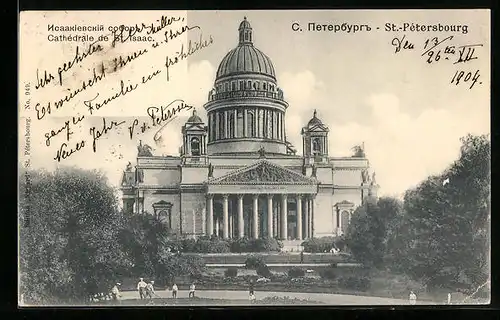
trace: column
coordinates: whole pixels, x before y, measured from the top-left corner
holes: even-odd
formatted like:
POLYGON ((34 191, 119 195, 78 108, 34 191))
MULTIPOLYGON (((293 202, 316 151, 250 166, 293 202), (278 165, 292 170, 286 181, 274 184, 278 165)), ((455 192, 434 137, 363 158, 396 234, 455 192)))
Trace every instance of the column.
POLYGON ((217 110, 214 114, 215 118, 215 140, 216 140, 220 139, 219 135, 220 129, 219 130, 220 125, 219 120, 220 120, 219 116, 219 112, 217 110))
POLYGON ((220 223, 219 219, 216 219, 215 224, 215 234, 218 238, 219 236, 220 223))
POLYGON ((238 195, 238 224, 239 238, 243 238, 244 236, 244 226, 243 207, 243 195, 238 195))
POLYGON ((298 195, 297 198, 297 221, 297 238, 298 240, 302 240, 302 195, 298 195))
POLYGON ((258 130, 258 124, 259 120, 258 119, 258 108, 255 108, 254 111, 254 123, 255 137, 259 137, 258 130))
POLYGON ((314 204, 314 197, 311 197, 310 202, 310 237, 313 238, 314 238, 314 204))
POLYGON ((234 235, 233 228, 233 210, 231 207, 231 211, 228 215, 228 230, 229 228, 228 234, 228 238, 233 238, 233 233, 234 235))
POLYGON ((304 232, 304 238, 307 239, 308 239, 310 234, 309 231, 309 202, 307 198, 305 200, 305 208, 304 221, 305 225, 304 232))
POLYGON ((228 239, 228 195, 223 195, 223 237, 224 239, 228 239))
POLYGON ((234 122, 233 120, 234 128, 234 137, 237 138, 238 136, 238 122, 237 113, 237 109, 234 109, 234 122))
POLYGON ((211 236, 213 235, 214 224, 213 223, 213 195, 209 194, 208 196, 207 194, 207 205, 208 221, 208 225, 207 227, 208 231, 208 235, 211 236))
POLYGON ((282 203, 281 222, 281 239, 286 240, 287 240, 287 215, 288 211, 287 204, 287 196, 288 195, 284 194, 282 196, 282 203))
POLYGON ((244 137, 248 137, 247 126, 248 128, 247 123, 247 111, 246 107, 243 111, 243 116, 244 122, 243 120, 244 127, 243 134, 244 132, 244 137))
POLYGON ((253 198, 253 238, 257 239, 258 237, 258 195, 254 195, 253 198))
POLYGON ((224 111, 224 138, 228 139, 227 138, 229 137, 228 132, 228 111, 224 111))
POLYGON ((268 202, 267 221, 268 237, 271 238, 273 237, 273 196, 274 195, 270 194, 266 196, 268 197, 268 202))
POLYGON ((340 210, 338 212, 338 233, 341 234, 342 232, 342 214, 340 210))

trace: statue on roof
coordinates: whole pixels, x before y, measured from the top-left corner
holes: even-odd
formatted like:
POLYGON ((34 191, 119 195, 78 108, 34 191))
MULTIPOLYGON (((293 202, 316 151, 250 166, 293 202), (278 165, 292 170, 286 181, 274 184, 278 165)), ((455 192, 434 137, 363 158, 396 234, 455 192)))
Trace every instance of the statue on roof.
POLYGON ((352 156, 353 157, 358 157, 363 158, 365 157, 364 144, 364 143, 361 145, 357 145, 352 148, 352 149, 354 152, 352 156))
POLYGON ((362 178, 362 182, 364 183, 368 183, 370 178, 369 175, 368 171, 367 169, 363 169, 362 173, 361 171, 362 178))
POLYGON ((142 140, 139 141, 138 150, 138 156, 150 157, 153 156, 152 151, 152 147, 146 144, 142 145, 142 140))
POLYGON ((265 158, 265 150, 263 146, 261 146, 258 152, 259 152, 260 159, 261 158, 265 158))
POLYGON ((126 167, 126 171, 129 172, 133 171, 132 170, 132 165, 130 161, 129 161, 126 167))
POLYGON ((377 173, 373 172, 371 181, 372 185, 376 185, 376 174, 377 173))
POLYGON ((312 167, 312 172, 311 177, 316 178, 317 176, 316 177, 317 172, 317 168, 316 165, 313 164, 312 167))
POLYGON ((210 163, 209 162, 208 173, 208 177, 211 178, 213 177, 213 173, 214 169, 213 165, 210 163))

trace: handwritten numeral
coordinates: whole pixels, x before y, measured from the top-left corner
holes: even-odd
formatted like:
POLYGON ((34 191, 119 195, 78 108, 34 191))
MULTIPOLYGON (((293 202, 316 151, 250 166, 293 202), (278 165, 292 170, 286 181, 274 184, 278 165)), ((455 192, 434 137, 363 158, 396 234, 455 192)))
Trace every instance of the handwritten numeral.
MULTIPOLYGON (((476 71, 473 75, 472 72, 465 73, 464 71, 456 71, 451 81, 452 84, 458 85, 462 82, 470 82, 471 84, 469 88, 470 89, 472 89, 480 77, 479 70, 476 70, 476 71)), ((483 82, 479 82, 480 85, 483 82)))
POLYGON ((433 50, 428 52, 428 56, 427 63, 432 63, 433 61, 436 62, 440 60, 441 56, 440 57, 441 50, 438 50, 435 55, 433 50))

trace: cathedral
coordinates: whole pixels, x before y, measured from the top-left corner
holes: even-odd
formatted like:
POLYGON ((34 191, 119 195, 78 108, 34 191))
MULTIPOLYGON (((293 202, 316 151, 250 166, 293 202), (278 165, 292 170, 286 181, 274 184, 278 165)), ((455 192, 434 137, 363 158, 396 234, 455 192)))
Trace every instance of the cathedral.
POLYGON ((378 186, 374 176, 368 174, 369 163, 362 147, 357 147, 353 155, 344 157, 329 157, 328 126, 322 122, 316 111, 311 111, 311 117, 301 130, 302 140, 302 154, 298 155, 296 149, 287 139, 286 112, 289 107, 284 94, 278 85, 272 60, 255 46, 251 26, 245 17, 238 27, 239 44, 223 58, 217 70, 215 82, 204 107, 208 120, 206 125, 194 110, 182 129, 183 138, 179 156, 154 156, 146 145, 140 145, 135 169, 130 163, 124 172, 121 185, 124 212, 138 214, 153 214, 167 223, 173 233, 182 236, 194 237, 215 235, 224 239, 248 237, 252 238, 269 237, 292 241, 316 237, 341 235, 345 232, 355 209, 365 201, 377 197, 378 186))

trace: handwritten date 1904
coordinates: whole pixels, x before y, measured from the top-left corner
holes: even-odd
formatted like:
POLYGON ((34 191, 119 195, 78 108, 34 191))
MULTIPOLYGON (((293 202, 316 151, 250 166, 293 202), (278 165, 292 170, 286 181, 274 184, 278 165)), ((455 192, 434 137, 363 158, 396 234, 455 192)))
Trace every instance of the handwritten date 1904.
MULTIPOLYGON (((479 70, 476 70, 474 74, 472 72, 456 71, 451 81, 451 83, 456 85, 457 86, 461 83, 470 83, 470 85, 469 89, 472 89, 477 82, 478 82, 480 75, 479 70)), ((483 82, 479 82, 480 85, 483 82)))

